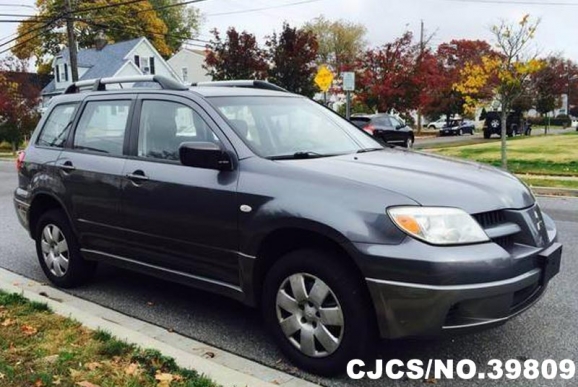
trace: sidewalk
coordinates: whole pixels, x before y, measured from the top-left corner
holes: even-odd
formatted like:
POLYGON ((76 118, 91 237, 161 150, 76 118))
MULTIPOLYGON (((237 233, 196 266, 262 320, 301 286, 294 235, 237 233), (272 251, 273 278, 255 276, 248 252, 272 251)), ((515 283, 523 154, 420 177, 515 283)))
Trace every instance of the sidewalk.
POLYGON ((313 387, 317 385, 293 376, 191 339, 165 329, 128 316, 82 299, 6 270, 0 268, 0 289, 8 292, 21 294, 28 299, 47 304, 54 313, 76 320, 92 330, 100 329, 108 332, 117 338, 137 345, 143 348, 155 349, 167 356, 173 357, 179 366, 195 370, 225 387, 272 387, 276 386, 293 387, 313 387))

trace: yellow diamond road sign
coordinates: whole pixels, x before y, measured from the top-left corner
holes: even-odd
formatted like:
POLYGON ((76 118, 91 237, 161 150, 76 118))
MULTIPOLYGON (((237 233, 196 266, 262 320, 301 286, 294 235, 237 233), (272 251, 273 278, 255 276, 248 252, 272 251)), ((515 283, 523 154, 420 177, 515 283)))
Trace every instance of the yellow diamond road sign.
POLYGON ((324 65, 321 65, 314 79, 315 84, 320 88, 322 92, 327 92, 332 84, 334 77, 331 71, 324 65))

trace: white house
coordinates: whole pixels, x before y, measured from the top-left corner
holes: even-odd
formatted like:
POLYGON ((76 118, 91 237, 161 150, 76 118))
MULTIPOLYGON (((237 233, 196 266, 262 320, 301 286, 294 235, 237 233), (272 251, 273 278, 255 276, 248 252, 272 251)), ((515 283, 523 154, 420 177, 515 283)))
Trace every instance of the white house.
MULTIPOLYGON (((110 77, 151 74, 163 75, 180 81, 180 77, 175 73, 150 42, 145 37, 112 44, 106 44, 106 40, 99 38, 95 48, 80 50, 78 54, 78 70, 79 80, 85 80, 110 77)), ((61 94, 72 82, 69 52, 67 47, 53 59, 53 65, 54 79, 42 90, 43 104, 55 95, 61 94)))
POLYGON ((202 50, 192 50, 187 48, 183 48, 167 61, 169 65, 173 70, 179 76, 181 81, 187 84, 212 80, 210 76, 206 75, 207 71, 203 66, 205 59, 205 52, 202 50))

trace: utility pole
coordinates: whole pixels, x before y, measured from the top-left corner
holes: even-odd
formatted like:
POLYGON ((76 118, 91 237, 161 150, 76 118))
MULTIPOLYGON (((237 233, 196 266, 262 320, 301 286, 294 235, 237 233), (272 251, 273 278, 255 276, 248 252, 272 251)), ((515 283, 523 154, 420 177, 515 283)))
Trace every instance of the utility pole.
POLYGON ((78 72, 77 49, 76 40, 74 28, 74 24, 72 10, 71 0, 66 0, 65 4, 66 6, 66 23, 68 40, 68 44, 70 61, 72 80, 74 82, 78 81, 78 72))
MULTIPOLYGON (((420 52, 418 61, 418 65, 421 64, 423 57, 425 49, 424 32, 424 23, 422 18, 420 26, 420 52)), ((418 107, 418 115, 417 119, 418 133, 421 133, 422 127, 422 120, 421 107, 418 107)))

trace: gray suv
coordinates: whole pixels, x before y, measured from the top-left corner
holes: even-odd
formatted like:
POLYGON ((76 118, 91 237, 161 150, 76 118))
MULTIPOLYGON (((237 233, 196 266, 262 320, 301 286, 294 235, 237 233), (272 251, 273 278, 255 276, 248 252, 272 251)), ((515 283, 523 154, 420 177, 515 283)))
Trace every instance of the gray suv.
POLYGON ((322 375, 343 372, 346 361, 366 355, 378 338, 429 337, 496 326, 531 307, 542 295, 551 279, 559 272, 561 250, 553 220, 542 212, 530 190, 514 176, 493 167, 400 149, 383 148, 374 139, 325 107, 265 82, 247 81, 209 83, 188 87, 159 76, 103 79, 76 83, 50 104, 27 148, 18 158, 19 184, 13 197, 18 217, 35 241, 40 265, 51 282, 60 287, 74 287, 89 281, 98 263, 111 264, 222 294, 261 309, 265 322, 282 351, 297 366, 322 375), (112 83, 135 83, 134 88, 110 89, 112 83))

